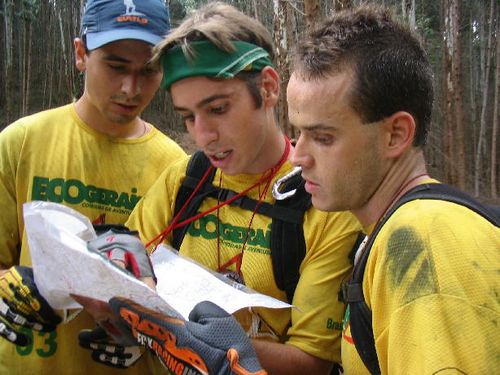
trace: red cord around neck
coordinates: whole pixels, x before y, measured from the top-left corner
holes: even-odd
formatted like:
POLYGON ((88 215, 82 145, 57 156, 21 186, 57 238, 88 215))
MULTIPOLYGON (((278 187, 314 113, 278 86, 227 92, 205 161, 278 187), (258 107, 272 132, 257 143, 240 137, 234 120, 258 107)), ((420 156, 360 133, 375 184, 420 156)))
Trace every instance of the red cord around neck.
POLYGON ((286 141, 285 149, 278 163, 273 167, 264 172, 257 182, 238 194, 225 201, 220 203, 213 207, 181 222, 177 222, 184 211, 187 207, 210 174, 214 167, 211 165, 204 174, 201 180, 200 180, 191 194, 169 225, 150 241, 145 244, 146 248, 157 242, 153 250, 154 251, 159 244, 165 239, 165 237, 175 229, 187 225, 196 220, 218 209, 223 206, 227 205, 245 195, 250 191, 265 181, 271 181, 276 174, 288 158, 290 152, 291 146, 290 140, 285 136, 285 143, 286 141))

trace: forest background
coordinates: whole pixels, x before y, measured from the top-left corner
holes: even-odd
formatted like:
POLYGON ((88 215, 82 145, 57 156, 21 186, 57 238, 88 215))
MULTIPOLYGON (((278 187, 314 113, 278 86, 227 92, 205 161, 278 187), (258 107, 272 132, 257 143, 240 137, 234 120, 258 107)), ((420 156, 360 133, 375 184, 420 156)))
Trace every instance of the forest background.
MULTIPOLYGON (((282 77, 282 93, 284 94, 289 74, 289 55, 298 39, 324 17, 345 8, 364 3, 376 3, 390 6, 399 17, 419 33, 434 69, 436 98, 430 138, 425 150, 430 172, 434 177, 462 188, 485 201, 498 203, 500 199, 498 188, 500 174, 498 133, 499 121, 500 55, 499 16, 500 4, 498 0, 385 0, 373 1, 341 0, 235 0, 226 1, 265 24, 273 34, 278 51, 277 67, 282 77)), ((79 35, 80 19, 85 0, 0 0, 0 130, 18 118, 45 109, 61 105, 77 99, 83 91, 83 78, 74 67, 72 40, 79 35)), ((173 111, 168 94, 161 89, 143 116, 181 143, 188 151, 192 151, 181 120, 173 111)), ((192 10, 209 1, 199 0, 169 0, 171 22, 174 27, 192 10)), ((287 121, 285 98, 283 94, 277 112, 286 133, 291 137, 296 136, 287 121)))

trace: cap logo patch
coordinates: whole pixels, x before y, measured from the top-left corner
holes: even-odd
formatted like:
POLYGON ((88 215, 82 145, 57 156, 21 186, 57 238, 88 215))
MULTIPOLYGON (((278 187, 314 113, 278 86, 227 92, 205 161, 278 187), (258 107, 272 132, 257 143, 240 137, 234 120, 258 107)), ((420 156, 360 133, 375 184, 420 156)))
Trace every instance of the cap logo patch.
POLYGON ((134 0, 124 0, 125 12, 126 13, 116 18, 117 22, 136 22, 142 24, 146 24, 149 22, 145 15, 145 14, 136 11, 136 7, 133 1, 134 0))

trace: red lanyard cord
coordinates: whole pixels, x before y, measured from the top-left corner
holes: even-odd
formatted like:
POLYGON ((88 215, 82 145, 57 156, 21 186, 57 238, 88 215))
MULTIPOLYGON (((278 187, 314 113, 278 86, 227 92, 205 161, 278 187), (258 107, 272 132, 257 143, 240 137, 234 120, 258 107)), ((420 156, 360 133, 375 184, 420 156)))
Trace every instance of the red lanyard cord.
POLYGON ((181 222, 177 223, 178 219, 201 187, 214 167, 211 165, 200 180, 191 194, 172 221, 167 227, 145 245, 147 248, 158 241, 153 250, 154 251, 158 245, 162 242, 169 233, 178 228, 188 224, 224 206, 229 204, 243 196, 253 189, 261 184, 262 182, 267 180, 269 185, 270 181, 288 158, 291 146, 289 139, 285 136, 286 144, 285 151, 277 164, 268 170, 269 173, 264 173, 258 181, 243 191, 225 201, 220 203, 213 207, 181 222))
MULTIPOLYGON (((187 207, 210 174, 214 167, 211 164, 202 177, 189 197, 183 205, 176 216, 175 216, 170 224, 156 236, 145 245, 146 249, 159 239, 158 244, 162 242, 167 235, 176 227, 176 223, 183 212, 187 207)), ((156 250, 156 245, 155 248, 156 250)))
MULTIPOLYGON (((217 234, 218 244, 217 242, 218 254, 218 267, 217 271, 221 272, 233 263, 236 263, 236 271, 239 276, 243 279, 242 275, 241 270, 243 255, 245 248, 249 235, 251 226, 259 207, 264 200, 267 193, 269 189, 272 179, 276 173, 279 168, 272 172, 268 179, 263 191, 259 193, 259 199, 252 213, 247 229, 241 252, 230 259, 222 265, 220 264, 219 231, 217 234)), ((218 219, 219 222, 219 216, 218 219)))

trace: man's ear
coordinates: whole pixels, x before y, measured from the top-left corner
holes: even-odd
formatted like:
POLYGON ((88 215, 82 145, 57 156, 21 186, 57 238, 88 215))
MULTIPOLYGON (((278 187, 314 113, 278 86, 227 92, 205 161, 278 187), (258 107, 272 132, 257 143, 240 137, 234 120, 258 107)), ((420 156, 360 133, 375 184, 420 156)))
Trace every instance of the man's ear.
POLYGON ((398 157, 410 148, 411 148, 415 137, 416 129, 416 125, 415 120, 412 115, 407 112, 400 111, 383 120, 382 126, 384 131, 384 145, 386 156, 391 157, 398 157))
POLYGON ((77 69, 81 72, 85 72, 86 68, 86 49, 82 39, 78 38, 75 38, 73 42, 74 47, 75 63, 77 69))
POLYGON ((279 98, 280 86, 280 82, 279 76, 276 70, 270 66, 266 66, 261 72, 261 94, 263 101, 264 105, 270 107, 274 107, 277 103, 279 98))

